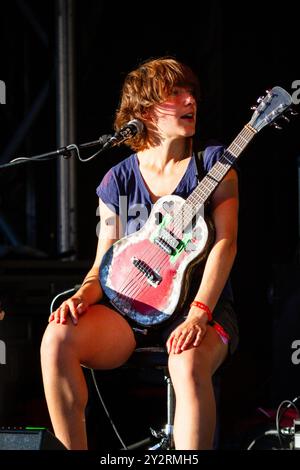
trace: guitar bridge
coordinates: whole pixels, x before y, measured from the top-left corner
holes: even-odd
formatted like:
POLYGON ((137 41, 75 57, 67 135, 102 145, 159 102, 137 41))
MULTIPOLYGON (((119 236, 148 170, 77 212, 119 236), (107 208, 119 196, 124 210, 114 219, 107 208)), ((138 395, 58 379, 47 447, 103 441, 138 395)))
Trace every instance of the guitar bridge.
POLYGON ((132 261, 134 266, 141 272, 142 272, 147 279, 149 283, 155 287, 162 281, 162 278, 157 271, 154 270, 144 261, 135 257, 133 257, 132 261))

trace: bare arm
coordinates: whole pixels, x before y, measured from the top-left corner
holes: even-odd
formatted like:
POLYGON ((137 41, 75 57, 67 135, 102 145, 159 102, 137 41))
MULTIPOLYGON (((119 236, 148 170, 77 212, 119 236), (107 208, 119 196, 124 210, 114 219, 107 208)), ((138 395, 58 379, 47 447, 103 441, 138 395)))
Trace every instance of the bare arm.
POLYGON ((101 300, 103 294, 99 280, 99 269, 103 256, 113 243, 118 240, 120 224, 119 217, 100 200, 99 199, 100 219, 101 223, 96 254, 93 265, 84 279, 80 288, 76 294, 82 298, 84 298, 88 305, 94 304, 101 300))
POLYGON ((99 269, 103 256, 110 247, 119 237, 120 222, 119 217, 100 200, 99 199, 100 219, 101 223, 96 254, 94 262, 91 268, 85 277, 81 286, 73 296, 63 302, 57 310, 50 315, 49 321, 55 320, 58 323, 66 323, 68 314, 70 315, 74 324, 78 324, 78 317, 86 311, 89 305, 92 305, 100 301, 103 295, 102 289, 99 280, 99 269))
MULTIPOLYGON (((214 194, 212 200, 212 215, 216 231, 215 242, 208 256, 199 289, 196 295, 195 299, 207 305, 212 312, 216 305, 230 273, 236 254, 238 222, 238 182, 237 175, 235 170, 231 170, 220 184, 214 194)), ((167 344, 168 350, 179 354, 182 350, 199 345, 206 331, 206 326, 208 318, 207 313, 203 310, 197 307, 191 307, 186 321, 174 330, 170 336, 167 344)))
POLYGON ((200 286, 195 299, 204 303, 213 311, 228 278, 236 255, 238 223, 238 186, 237 175, 235 171, 231 170, 219 186, 213 196, 212 203, 212 216, 216 231, 215 243, 210 252, 206 262, 204 271, 200 286))

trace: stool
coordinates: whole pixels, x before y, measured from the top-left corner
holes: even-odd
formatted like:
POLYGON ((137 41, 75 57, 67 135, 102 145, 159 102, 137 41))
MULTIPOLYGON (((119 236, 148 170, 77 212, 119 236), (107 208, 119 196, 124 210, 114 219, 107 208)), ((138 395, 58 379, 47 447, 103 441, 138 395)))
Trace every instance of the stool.
MULTIPOLYGON (((148 347, 136 348, 129 360, 125 363, 123 367, 154 368, 163 372, 165 381, 167 385, 166 400, 167 405, 166 410, 166 416, 167 420, 166 423, 161 430, 157 431, 151 428, 150 430, 153 437, 159 439, 157 443, 147 448, 150 450, 169 450, 174 448, 173 433, 174 412, 175 406, 175 395, 168 369, 168 355, 166 349, 162 347, 154 346, 152 347, 148 347)), ((131 450, 146 446, 152 441, 151 437, 127 446, 127 450, 131 450)))
MULTIPOLYGON (((158 431, 150 428, 151 433, 154 438, 159 439, 157 443, 149 447, 146 446, 150 444, 152 440, 151 437, 145 439, 132 444, 126 447, 127 450, 133 450, 141 447, 146 447, 148 450, 169 450, 174 449, 173 426, 174 422, 175 402, 175 394, 168 368, 168 355, 166 349, 162 347, 155 346, 151 347, 146 347, 136 348, 129 360, 121 367, 130 367, 145 369, 149 368, 161 370, 164 375, 164 379, 167 385, 166 398, 166 414, 167 420, 165 425, 158 431)), ((218 372, 213 375, 212 379, 217 408, 220 400, 220 380, 221 376, 219 372, 218 372)), ((219 447, 219 418, 217 410, 217 420, 214 438, 213 448, 216 449, 219 447)))

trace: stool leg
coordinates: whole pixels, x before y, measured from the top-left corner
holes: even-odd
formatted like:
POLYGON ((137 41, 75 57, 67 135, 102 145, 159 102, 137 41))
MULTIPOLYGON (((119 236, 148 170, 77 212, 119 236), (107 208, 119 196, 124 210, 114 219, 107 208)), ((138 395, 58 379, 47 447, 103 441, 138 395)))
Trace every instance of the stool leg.
POLYGON ((175 395, 173 385, 169 374, 165 370, 165 379, 167 383, 167 422, 164 428, 160 431, 156 431, 151 428, 151 434, 157 438, 161 438, 159 442, 153 446, 148 448, 150 450, 159 450, 157 449, 168 450, 174 448, 173 431, 174 416, 175 404, 175 395))
POLYGON ((126 446, 126 450, 132 450, 137 449, 141 447, 145 447, 147 445, 151 443, 151 438, 147 438, 145 439, 135 443, 128 446, 126 446))
POLYGON ((167 375, 165 379, 166 379, 167 383, 167 418, 166 433, 169 439, 169 448, 170 448, 174 447, 173 434, 174 415, 175 413, 175 395, 173 385, 171 379, 169 375, 167 375))

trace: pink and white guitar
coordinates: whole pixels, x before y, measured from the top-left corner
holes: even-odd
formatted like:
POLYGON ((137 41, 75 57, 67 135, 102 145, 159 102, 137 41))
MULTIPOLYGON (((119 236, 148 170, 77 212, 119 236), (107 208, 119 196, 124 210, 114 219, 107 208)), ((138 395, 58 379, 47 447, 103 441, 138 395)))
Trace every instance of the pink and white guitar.
POLYGON ((259 103, 250 120, 199 184, 186 200, 178 196, 162 196, 154 205, 148 220, 140 230, 114 243, 104 256, 100 268, 100 281, 103 289, 114 308, 140 325, 151 326, 164 322, 183 308, 187 300, 194 268, 200 263, 206 251, 209 239, 209 230, 203 215, 205 203, 256 133, 266 126, 274 122, 292 103, 292 97, 282 87, 273 87, 264 98, 258 98, 259 103))

